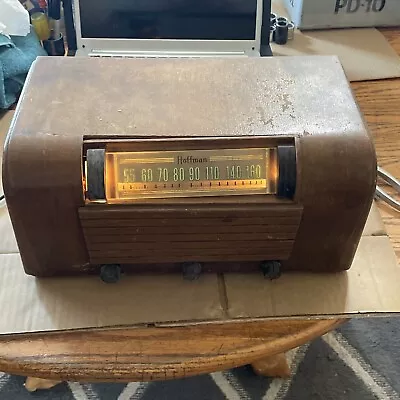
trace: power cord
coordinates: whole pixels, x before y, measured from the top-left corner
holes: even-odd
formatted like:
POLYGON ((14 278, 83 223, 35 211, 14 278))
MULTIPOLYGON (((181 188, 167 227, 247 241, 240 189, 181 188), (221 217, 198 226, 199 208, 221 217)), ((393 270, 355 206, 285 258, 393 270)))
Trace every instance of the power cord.
MULTIPOLYGON (((398 194, 400 194, 400 181, 386 171, 382 168, 378 166, 377 173, 379 178, 380 178, 386 183, 398 194)), ((377 185, 376 190, 375 197, 376 197, 382 200, 398 211, 400 211, 400 201, 386 193, 381 187, 377 185)))

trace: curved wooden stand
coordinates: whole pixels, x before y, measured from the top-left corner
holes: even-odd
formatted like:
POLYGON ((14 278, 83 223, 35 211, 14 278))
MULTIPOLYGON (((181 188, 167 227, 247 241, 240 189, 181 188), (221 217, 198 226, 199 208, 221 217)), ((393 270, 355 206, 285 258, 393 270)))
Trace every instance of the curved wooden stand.
MULTIPOLYGON (((338 320, 303 321, 293 320, 276 320, 272 321, 197 325, 181 327, 150 327, 123 329, 103 329, 17 335, 0 338, 0 371, 16 374, 59 381, 68 380, 90 382, 98 381, 111 382, 149 381, 182 378, 231 368, 247 364, 253 364, 255 371, 264 375, 287 376, 289 372, 282 353, 312 340, 337 327, 342 321, 338 320)), ((33 383, 28 380, 27 387, 33 383)), ((45 382, 37 381, 40 385, 45 382)))

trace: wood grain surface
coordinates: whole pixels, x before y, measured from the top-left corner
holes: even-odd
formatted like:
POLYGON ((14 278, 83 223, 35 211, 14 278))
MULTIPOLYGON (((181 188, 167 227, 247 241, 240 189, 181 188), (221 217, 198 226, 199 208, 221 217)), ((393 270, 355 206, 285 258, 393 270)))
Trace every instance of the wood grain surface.
POLYGON ((209 324, 181 327, 150 327, 123 329, 103 329, 53 333, 45 333, 2 337, 0 344, 0 370, 11 373, 57 380, 94 381, 145 381, 173 379, 227 369, 281 353, 307 342, 335 328, 341 322, 334 320, 315 321, 278 320, 274 321, 220 324, 209 324))
POLYGON ((268 206, 263 204, 243 205, 237 204, 235 208, 217 205, 198 205, 188 210, 178 206, 171 206, 160 211, 151 208, 138 206, 133 209, 111 209, 101 206, 79 208, 79 214, 90 258, 91 264, 118 263, 124 264, 139 263, 160 263, 160 251, 163 263, 192 262, 199 260, 206 262, 219 262, 223 253, 225 262, 256 261, 267 259, 287 260, 292 252, 294 241, 301 219, 303 207, 295 205, 278 205, 268 206), (159 251, 148 251, 155 248, 155 242, 159 251))
MULTIPOLYGON (((5 336, 0 338, 0 370, 11 373, 60 380, 97 381, 119 381, 171 379, 225 369, 254 362, 262 370, 269 369, 260 360, 272 357, 309 341, 335 328, 342 321, 332 320, 309 321, 287 320, 243 322, 212 324, 184 327, 144 327, 125 329, 104 329, 23 335, 5 336)), ((376 143, 379 165, 395 176, 400 177, 400 78, 373 82, 357 82, 352 85, 376 143)), ((399 213, 379 201, 379 205, 390 238, 400 261, 400 232, 399 213)), ((383 30, 384 34, 400 55, 400 30, 383 30)))
MULTIPOLYGON (((378 165, 394 176, 400 179, 400 79, 390 79, 385 80, 351 83, 361 109, 364 114, 370 130, 375 142, 378 161, 378 165)), ((396 211, 381 201, 377 202, 387 231, 400 263, 400 213, 396 211)), ((400 30, 384 29, 382 32, 400 56, 400 30)), ((395 193, 385 185, 381 185, 391 193, 395 193)))

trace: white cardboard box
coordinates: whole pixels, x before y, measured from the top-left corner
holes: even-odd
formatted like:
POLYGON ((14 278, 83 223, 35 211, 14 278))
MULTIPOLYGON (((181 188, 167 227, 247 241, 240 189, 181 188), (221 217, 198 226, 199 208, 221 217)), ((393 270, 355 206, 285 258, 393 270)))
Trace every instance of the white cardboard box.
POLYGON ((400 0, 283 0, 288 11, 290 18, 299 29, 321 29, 338 28, 395 26, 400 25, 400 0))

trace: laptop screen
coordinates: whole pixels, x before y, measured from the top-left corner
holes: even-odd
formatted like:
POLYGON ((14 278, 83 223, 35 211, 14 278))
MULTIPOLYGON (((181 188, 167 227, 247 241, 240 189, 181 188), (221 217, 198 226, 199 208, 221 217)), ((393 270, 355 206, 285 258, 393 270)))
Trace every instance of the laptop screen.
POLYGON ((256 35, 256 22, 257 0, 79 0, 81 27, 82 38, 93 38, 106 39, 110 38, 125 39, 141 39, 220 40, 254 40, 256 35))

